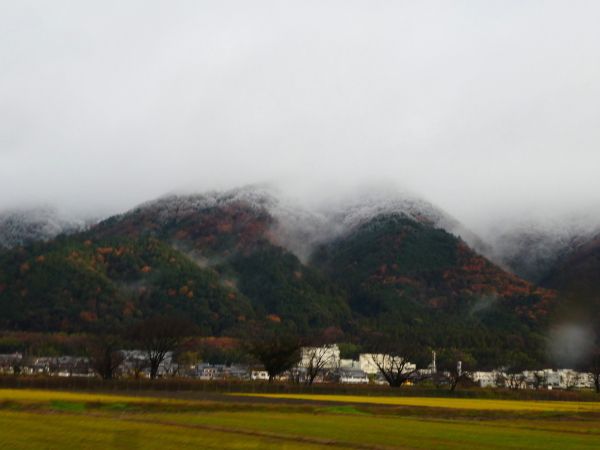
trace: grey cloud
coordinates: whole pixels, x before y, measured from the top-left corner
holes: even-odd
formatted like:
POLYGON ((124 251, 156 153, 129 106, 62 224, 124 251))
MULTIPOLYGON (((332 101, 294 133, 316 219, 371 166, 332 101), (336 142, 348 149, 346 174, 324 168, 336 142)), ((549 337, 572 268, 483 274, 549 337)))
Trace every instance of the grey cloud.
POLYGON ((405 184, 479 233, 507 211, 543 210, 550 213, 598 202, 599 150, 600 80, 600 4, 591 1, 471 2, 194 2, 81 2, 57 0, 53 2, 5 1, 0 26, 0 209, 47 202, 71 210, 117 212, 182 187, 196 190, 225 189, 266 180, 301 186, 314 197, 313 185, 350 185, 382 180, 405 184))

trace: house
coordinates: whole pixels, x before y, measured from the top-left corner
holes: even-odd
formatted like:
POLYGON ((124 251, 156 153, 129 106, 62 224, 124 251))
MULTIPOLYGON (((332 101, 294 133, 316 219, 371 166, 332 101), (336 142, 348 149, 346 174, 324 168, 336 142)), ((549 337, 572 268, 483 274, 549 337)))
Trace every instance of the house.
POLYGON ((361 370, 351 370, 345 369, 339 371, 336 378, 339 383, 352 384, 365 384, 369 383, 369 379, 367 374, 361 370))
POLYGON ((245 380, 249 379, 249 375, 248 368, 244 366, 238 366, 232 365, 229 370, 229 377, 238 379, 243 380, 245 380))
POLYGON ((212 367, 208 366, 210 367, 205 367, 203 368, 201 373, 203 374, 200 376, 205 378, 203 379, 211 379, 215 378, 216 374, 218 373, 218 369, 216 367, 212 367))

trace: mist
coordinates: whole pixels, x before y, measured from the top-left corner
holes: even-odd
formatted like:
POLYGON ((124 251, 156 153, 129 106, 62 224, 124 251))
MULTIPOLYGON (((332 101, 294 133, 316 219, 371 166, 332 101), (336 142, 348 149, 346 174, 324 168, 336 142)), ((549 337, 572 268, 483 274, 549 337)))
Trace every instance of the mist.
POLYGON ((584 326, 574 323, 558 325, 550 334, 550 345, 548 351, 554 363, 563 368, 574 368, 586 358, 593 351, 594 336, 590 329, 584 326))
POLYGON ((92 3, 60 0, 52 2, 4 1, 0 30, 0 210, 44 204, 88 216, 118 213, 169 192, 225 189, 261 182, 273 183, 311 203, 373 183, 388 183, 427 199, 475 231, 483 232, 500 219, 533 214, 551 216, 600 206, 598 177, 600 130, 596 123, 600 113, 600 4, 596 2, 537 1, 311 2, 210 2, 108 1, 92 3))

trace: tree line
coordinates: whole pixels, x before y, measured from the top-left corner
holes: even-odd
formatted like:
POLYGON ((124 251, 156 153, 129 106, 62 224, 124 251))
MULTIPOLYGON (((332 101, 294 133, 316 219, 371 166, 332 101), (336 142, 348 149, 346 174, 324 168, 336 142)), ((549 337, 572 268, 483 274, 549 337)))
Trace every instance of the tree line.
MULTIPOLYGON (((421 345, 412 338, 374 333, 372 338, 361 345, 361 349, 370 356, 370 361, 390 387, 396 388, 410 383, 439 382, 442 378, 452 391, 461 384, 468 386, 475 371, 500 370, 503 375, 503 385, 510 388, 519 388, 524 384, 523 371, 533 371, 533 386, 539 389, 545 381, 542 375, 541 366, 524 353, 511 351, 499 354, 495 364, 479 363, 469 352, 454 348, 433 348, 421 345)), ((160 367, 165 361, 170 352, 177 352, 179 363, 196 362, 199 357, 194 339, 198 333, 198 329, 191 321, 181 318, 151 318, 138 323, 125 333, 119 334, 105 333, 87 337, 86 352, 92 368, 104 379, 112 378, 127 356, 123 349, 134 348, 141 351, 144 355, 133 369, 137 375, 143 371, 148 373, 151 379, 156 378, 160 367)), ((269 382, 286 373, 292 383, 301 383, 300 368, 303 376, 302 382, 312 384, 318 375, 332 368, 331 355, 325 350, 343 337, 343 333, 327 330, 322 335, 304 336, 272 328, 257 332, 255 336, 236 342, 229 354, 229 362, 244 362, 262 366, 268 374, 269 382)), ((600 349, 596 347, 571 368, 591 375, 596 391, 600 393, 600 349)), ((340 342, 340 347, 347 353, 347 346, 340 342)))

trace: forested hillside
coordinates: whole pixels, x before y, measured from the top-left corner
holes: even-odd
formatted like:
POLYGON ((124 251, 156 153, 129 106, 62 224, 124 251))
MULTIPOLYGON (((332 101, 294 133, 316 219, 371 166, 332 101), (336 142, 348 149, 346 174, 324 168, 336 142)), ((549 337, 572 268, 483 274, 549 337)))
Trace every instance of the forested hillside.
POLYGON ((188 257, 200 266, 210 267, 224 278, 226 283, 234 283, 241 292, 250 299, 258 317, 284 321, 289 328, 305 333, 315 329, 341 325, 349 321, 351 316, 346 293, 331 282, 314 268, 301 263, 297 257, 279 244, 277 235, 271 231, 276 221, 262 206, 242 201, 227 202, 223 205, 206 204, 206 200, 191 205, 188 198, 155 203, 125 215, 107 220, 92 228, 86 235, 102 239, 108 236, 153 236, 185 252, 188 257))
POLYGON ((190 318, 208 335, 216 334, 239 323, 252 318, 252 308, 249 300, 232 286, 228 286, 213 270, 200 267, 180 252, 154 238, 110 238, 95 240, 72 236, 59 238, 49 243, 39 243, 6 252, 0 256, 0 306, 3 328, 36 331, 57 331, 74 332, 124 328, 140 318, 164 315, 184 316, 190 318))
POLYGON ((270 324, 301 334, 317 333, 331 326, 342 330, 347 341, 358 344, 382 332, 419 340, 423 345, 468 348, 483 361, 498 351, 519 349, 541 360, 550 316, 558 303, 556 292, 536 287, 506 272, 471 250, 461 239, 429 223, 398 213, 387 213, 368 218, 319 246, 306 263, 281 244, 285 230, 264 204, 236 199, 196 197, 167 199, 145 205, 126 214, 106 220, 83 232, 0 252, 0 296, 1 328, 8 330, 74 333, 126 328, 143 318, 163 315, 187 317, 197 324, 204 336, 244 336, 270 324))
POLYGON ((442 230, 432 228, 399 215, 389 215, 372 220, 348 236, 321 248, 314 257, 314 262, 334 281, 350 293, 349 300, 352 309, 359 321, 376 330, 392 330, 405 336, 418 336, 425 344, 486 349, 539 349, 542 344, 539 334, 548 324, 548 312, 555 307, 557 292, 536 287, 500 269, 471 250, 459 239, 442 230))

